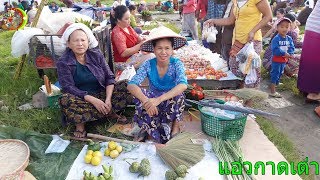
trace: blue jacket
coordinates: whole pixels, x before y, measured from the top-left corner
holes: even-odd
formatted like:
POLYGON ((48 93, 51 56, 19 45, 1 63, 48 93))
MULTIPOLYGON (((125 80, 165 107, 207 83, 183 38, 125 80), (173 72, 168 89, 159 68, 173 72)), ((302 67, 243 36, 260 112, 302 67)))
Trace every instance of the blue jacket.
POLYGON ((286 36, 285 38, 277 34, 272 40, 271 44, 272 54, 273 58, 272 59, 273 62, 285 63, 289 60, 283 56, 287 53, 291 55, 294 54, 295 47, 293 41, 291 37, 287 35, 286 36))

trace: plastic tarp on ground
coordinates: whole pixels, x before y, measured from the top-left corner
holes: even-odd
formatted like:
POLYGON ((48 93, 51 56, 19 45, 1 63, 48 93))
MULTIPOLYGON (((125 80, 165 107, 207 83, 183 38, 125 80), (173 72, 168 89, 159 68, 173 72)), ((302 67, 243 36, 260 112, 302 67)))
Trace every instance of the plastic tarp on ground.
POLYGON ((46 154, 44 153, 47 148, 52 140, 52 136, 31 131, 27 131, 22 129, 12 127, 8 127, 0 126, 0 139, 18 139, 23 141, 29 146, 30 150, 29 167, 28 165, 27 170, 31 173, 38 179, 44 180, 47 179, 64 180, 68 174, 70 168, 74 161, 78 155, 82 148, 82 145, 73 143, 71 143, 63 153, 46 154))
MULTIPOLYGON (((102 161, 100 166, 94 166, 87 164, 85 164, 84 159, 87 149, 87 145, 85 145, 77 158, 71 168, 66 180, 77 180, 82 178, 84 170, 91 172, 95 175, 103 172, 101 165, 105 164, 106 165, 112 165, 114 170, 114 180, 165 180, 165 173, 169 168, 161 159, 159 155, 157 154, 155 146, 152 144, 145 143, 140 145, 135 149, 130 152, 122 152, 116 159, 112 159, 109 157, 103 156, 102 161), (150 162, 151 166, 151 174, 146 177, 138 176, 138 174, 134 174, 129 172, 129 165, 126 161, 131 163, 135 161, 139 162, 144 158, 148 158, 150 162)), ((207 180, 222 180, 223 176, 219 174, 219 162, 213 153, 211 144, 208 140, 204 145, 205 153, 205 157, 198 163, 189 169, 187 176, 183 179, 188 180, 197 180, 201 177, 207 180)), ((105 141, 102 145, 106 148, 108 144, 105 141)), ((99 150, 103 153, 105 148, 99 150)))

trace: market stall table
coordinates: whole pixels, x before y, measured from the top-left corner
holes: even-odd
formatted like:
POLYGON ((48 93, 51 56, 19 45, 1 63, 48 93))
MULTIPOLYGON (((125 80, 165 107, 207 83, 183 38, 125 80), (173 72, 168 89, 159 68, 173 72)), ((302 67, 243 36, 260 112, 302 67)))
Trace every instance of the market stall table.
POLYGON ((229 70, 228 65, 226 61, 222 59, 220 55, 216 53, 212 53, 210 50, 199 44, 195 41, 189 42, 190 44, 179 49, 175 52, 174 56, 179 58, 184 64, 186 69, 186 75, 188 79, 188 84, 196 83, 201 86, 207 89, 235 89, 239 87, 241 79, 237 77, 229 70))
MULTIPOLYGON (((114 180, 135 180, 139 179, 150 180, 161 180, 165 179, 165 173, 169 168, 161 159, 159 155, 157 155, 156 148, 153 144, 149 143, 145 143, 130 152, 125 153, 121 153, 116 159, 112 159, 109 157, 103 156, 102 163, 98 166, 93 166, 89 164, 85 164, 84 159, 87 149, 87 145, 85 145, 74 162, 72 166, 66 179, 68 180, 77 179, 82 179, 84 170, 91 172, 97 175, 103 171, 102 166, 104 164, 108 165, 112 165, 114 170, 114 180), (144 158, 148 158, 151 164, 151 175, 144 177, 138 177, 138 174, 133 174, 129 172, 129 164, 125 161, 131 162, 136 161, 140 161, 144 158)), ((211 144, 208 140, 204 145, 205 152, 205 156, 202 161, 201 161, 191 168, 189 170, 185 180, 191 180, 198 179, 202 177, 207 180, 222 180, 223 176, 219 175, 218 167, 219 169, 218 160, 212 152, 211 144)), ((99 151, 104 152, 104 147, 99 151)), ((105 141, 102 145, 108 145, 105 141)))

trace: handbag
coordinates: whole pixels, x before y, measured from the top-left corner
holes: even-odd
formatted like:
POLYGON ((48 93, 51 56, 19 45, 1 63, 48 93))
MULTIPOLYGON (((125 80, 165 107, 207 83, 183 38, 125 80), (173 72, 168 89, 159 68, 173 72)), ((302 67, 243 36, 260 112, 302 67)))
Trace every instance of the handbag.
POLYGON ((230 53, 228 54, 232 57, 235 57, 239 51, 243 48, 245 44, 243 44, 237 40, 235 40, 235 41, 231 47, 230 53))

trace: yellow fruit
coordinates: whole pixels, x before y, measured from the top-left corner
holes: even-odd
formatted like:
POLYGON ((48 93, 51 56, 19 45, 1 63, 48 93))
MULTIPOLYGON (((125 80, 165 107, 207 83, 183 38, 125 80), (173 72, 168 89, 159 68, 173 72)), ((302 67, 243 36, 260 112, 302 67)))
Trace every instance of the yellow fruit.
POLYGON ((108 146, 110 150, 114 150, 117 146, 117 143, 113 141, 110 141, 108 144, 108 146))
POLYGON ((121 153, 123 149, 121 145, 120 147, 119 144, 116 148, 116 150, 120 153, 121 153))
POLYGON ((100 151, 95 151, 95 153, 94 151, 92 155, 95 157, 99 157, 101 159, 103 155, 102 154, 100 151))
POLYGON ((86 154, 87 155, 92 155, 93 154, 93 150, 88 150, 86 154))
POLYGON ((109 156, 111 151, 109 148, 105 150, 105 156, 109 156))
POLYGON ((85 163, 89 164, 91 161, 93 156, 91 154, 87 154, 84 159, 85 163))
POLYGON ((112 150, 110 153, 110 157, 114 159, 118 157, 119 156, 119 152, 116 150, 112 150))
POLYGON ((92 165, 96 166, 100 164, 101 162, 101 158, 96 156, 94 156, 93 158, 92 156, 91 163, 92 165))

